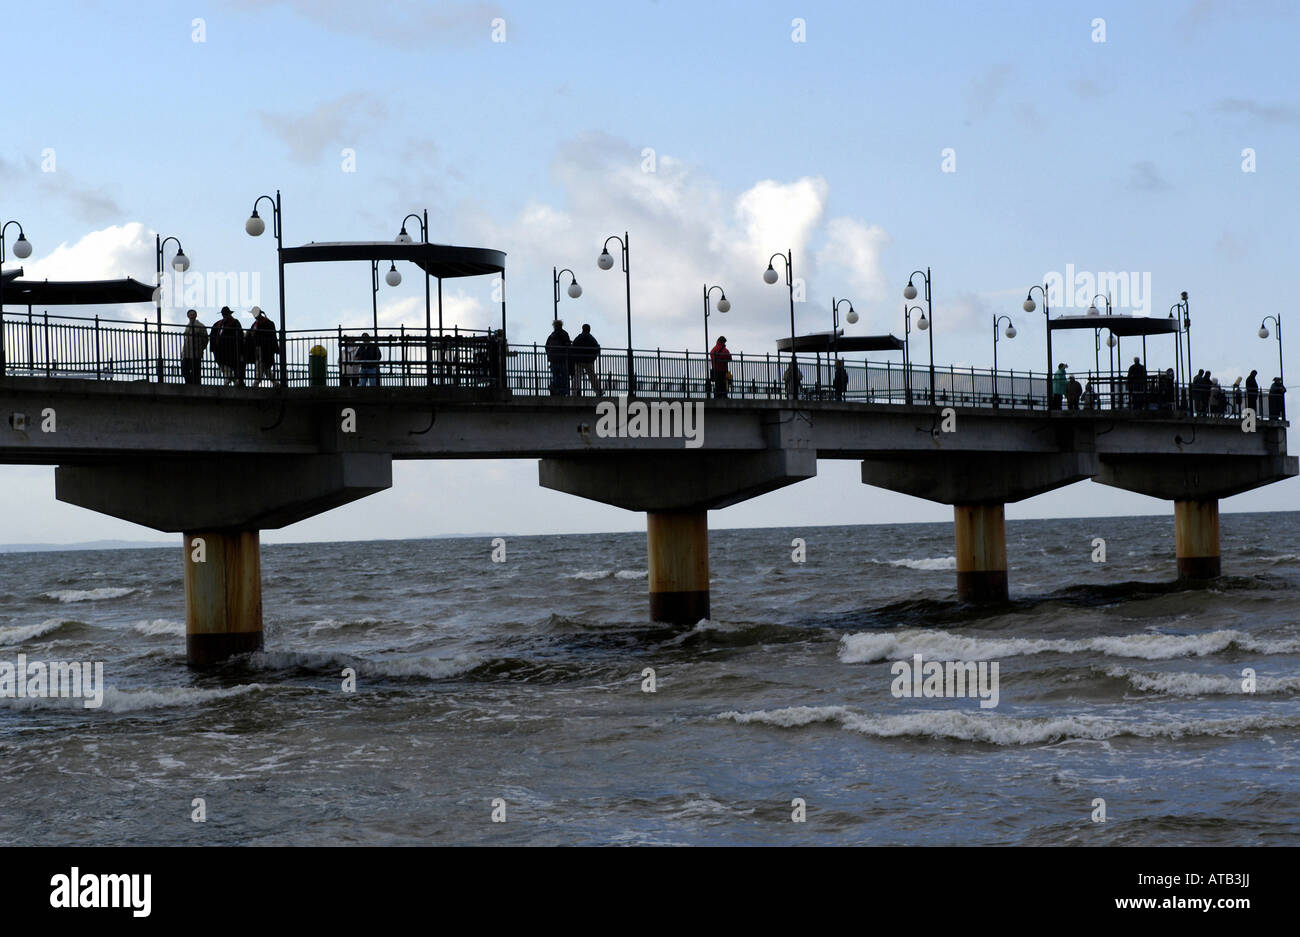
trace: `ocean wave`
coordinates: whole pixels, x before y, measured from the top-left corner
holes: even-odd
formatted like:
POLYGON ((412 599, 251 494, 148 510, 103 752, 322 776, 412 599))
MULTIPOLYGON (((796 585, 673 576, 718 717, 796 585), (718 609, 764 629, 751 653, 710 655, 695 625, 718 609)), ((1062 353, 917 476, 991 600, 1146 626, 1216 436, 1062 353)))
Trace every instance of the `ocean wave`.
MULTIPOLYGON (((1242 678, 1238 675, 1205 674, 1186 672, 1144 672, 1122 667, 1112 667, 1105 670, 1106 676, 1127 681, 1133 688, 1139 691, 1180 697, 1218 695, 1243 696, 1248 695, 1242 689, 1242 678)), ((1300 692, 1300 677, 1277 677, 1257 676, 1254 695, 1289 695, 1300 692)))
POLYGON ((330 618, 313 622, 309 628, 309 633, 315 633, 319 631, 335 631, 352 628, 368 628, 382 623, 382 619, 374 618, 362 618, 339 620, 330 618))
POLYGON ((569 573, 561 574, 560 579, 596 580, 603 579, 611 577, 615 572, 611 570, 593 570, 591 571, 580 571, 569 573))
POLYGON ((344 668, 353 668, 359 677, 443 679, 465 673, 479 666, 485 661, 479 656, 461 654, 448 659, 429 656, 372 660, 330 652, 261 651, 249 655, 248 664, 253 669, 283 670, 300 669, 337 675, 344 668))
POLYGON ((618 570, 615 574, 616 578, 624 580, 638 580, 648 578, 648 570, 618 570))
POLYGON ((135 623, 131 626, 133 631, 148 636, 184 636, 186 632, 186 623, 164 619, 156 619, 151 621, 143 620, 135 623))
MULTIPOLYGON (((260 684, 247 684, 226 688, 167 687, 152 689, 134 689, 126 690, 110 687, 104 688, 102 705, 90 711, 122 713, 201 704, 267 688, 260 684)), ((86 711, 84 698, 0 698, 0 707, 23 710, 67 710, 86 711)))
POLYGON ((43 597, 66 604, 79 602, 104 600, 120 598, 135 592, 135 588, 125 587, 100 587, 87 590, 68 589, 43 593, 43 597))
POLYGON ((952 570, 956 568, 956 556, 947 557, 890 560, 883 562, 875 560, 868 561, 878 565, 886 565, 924 571, 945 570, 952 570))
POLYGON ((4 627, 0 628, 0 646, 15 645, 31 639, 54 632, 65 626, 77 625, 81 623, 72 620, 58 619, 51 618, 34 625, 4 627))
POLYGON ((843 636, 838 654, 843 663, 864 663, 909 658, 916 653, 939 660, 988 660, 1048 653, 1068 654, 1090 652, 1111 656, 1156 660, 1190 656, 1208 656, 1232 649, 1273 654, 1300 653, 1300 640, 1264 640, 1236 630, 1223 630, 1191 635, 1141 634, 1074 639, 975 637, 928 629, 910 629, 896 632, 864 632, 843 636))
POLYGON ((1176 719, 1154 722, 1140 722, 1086 715, 1039 717, 1015 717, 950 710, 917 712, 883 716, 858 714, 843 706, 797 707, 749 712, 728 711, 714 718, 782 728, 795 728, 820 723, 836 723, 841 729, 876 738, 928 737, 1006 746, 1053 743, 1070 739, 1103 740, 1126 736, 1144 738, 1225 737, 1247 732, 1300 727, 1300 715, 1255 715, 1221 719, 1176 719))

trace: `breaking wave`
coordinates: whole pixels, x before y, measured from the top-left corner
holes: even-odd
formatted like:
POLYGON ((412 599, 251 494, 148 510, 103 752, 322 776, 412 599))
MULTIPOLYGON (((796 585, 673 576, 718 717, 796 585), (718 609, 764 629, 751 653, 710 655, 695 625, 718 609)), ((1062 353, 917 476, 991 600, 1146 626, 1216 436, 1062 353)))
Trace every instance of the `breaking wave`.
POLYGON ((120 598, 135 592, 135 588, 125 587, 101 587, 93 589, 85 590, 68 589, 43 593, 43 597, 66 604, 71 603, 112 599, 120 598))
POLYGON ((186 623, 164 619, 156 619, 151 621, 143 620, 132 625, 132 630, 140 634, 151 636, 184 636, 186 632, 186 623))
POLYGON ((66 626, 72 626, 82 624, 76 621, 61 619, 47 619, 36 625, 0 627, 0 646, 13 645, 54 632, 66 626))

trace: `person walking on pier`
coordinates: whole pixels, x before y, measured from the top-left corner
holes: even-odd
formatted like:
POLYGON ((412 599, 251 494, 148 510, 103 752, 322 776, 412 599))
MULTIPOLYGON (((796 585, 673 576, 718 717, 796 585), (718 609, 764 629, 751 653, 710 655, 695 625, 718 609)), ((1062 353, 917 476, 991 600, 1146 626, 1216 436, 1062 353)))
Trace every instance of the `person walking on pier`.
POLYGON ((358 362, 363 362, 360 366, 360 386, 379 386, 379 367, 375 362, 380 361, 382 357, 379 347, 371 338, 368 332, 363 332, 360 346, 354 355, 358 362))
POLYGON ((568 334, 564 329, 562 320, 554 320, 552 333, 548 336, 545 345, 548 362, 551 370, 552 379, 550 385, 551 394, 557 396, 569 396, 569 355, 572 342, 568 334))
POLYGON ((187 313, 188 322, 183 333, 181 364, 183 379, 186 384, 201 384, 202 358, 208 342, 208 332, 203 323, 199 321, 197 311, 191 308, 187 313))
POLYGON ((797 360, 793 356, 789 365, 788 365, 784 375, 784 381, 786 392, 788 398, 794 400, 798 400, 802 376, 801 372, 797 365, 797 360))
POLYGON ((1193 417, 1205 414, 1208 394, 1204 391, 1205 379, 1205 369, 1198 369, 1197 375, 1190 381, 1189 395, 1193 417))
POLYGON ((1259 385, 1256 378, 1257 374, 1257 370, 1252 370, 1246 379, 1245 383, 1246 393, 1246 404, 1247 408, 1252 410, 1257 416, 1259 415, 1260 393, 1259 385))
POLYGON ((725 336, 719 336, 715 345, 709 353, 710 363, 710 372, 714 398, 722 399, 728 396, 728 383, 727 379, 731 354, 727 348, 725 336))
POLYGON ((1065 394, 1067 405, 1069 410, 1078 410, 1083 388, 1074 375, 1070 375, 1068 381, 1065 394))
POLYGON ((1268 416, 1270 420, 1285 420, 1284 398, 1285 390, 1281 377, 1274 378, 1268 390, 1268 416))
POLYGON ((1216 416, 1221 417, 1226 413, 1227 399, 1218 379, 1212 379, 1211 384, 1209 407, 1209 412, 1211 416, 1216 416))
POLYGON ((1176 408, 1175 371, 1171 368, 1158 373, 1159 406, 1161 410, 1172 414, 1176 408))
POLYGON ((585 373, 596 397, 602 396, 600 383, 596 373, 595 362, 600 354, 600 345, 593 335, 589 324, 583 324, 581 333, 572 341, 571 352, 573 363, 573 390, 575 395, 581 396, 581 385, 580 376, 585 373))
POLYGON ((355 340, 351 335, 343 337, 340 355, 340 386, 347 387, 355 387, 358 383, 359 366, 356 359, 356 345, 355 340))
POLYGON ((1146 405, 1146 368, 1142 365, 1139 357, 1134 357, 1133 363, 1129 368, 1127 374, 1127 383, 1133 409, 1138 410, 1144 409, 1146 405))
POLYGON ((254 320, 247 330, 248 359, 254 363, 254 387, 259 387, 264 379, 273 387, 275 383, 273 371, 276 356, 281 353, 275 326, 259 307, 253 307, 254 320))
POLYGON ((235 318, 231 309, 227 306, 221 308, 221 319, 215 323, 210 331, 209 343, 213 356, 221 371, 225 386, 235 385, 244 387, 242 354, 243 348, 243 327, 235 318))
POLYGON ((849 381, 849 377, 842 358, 837 358, 833 380, 834 399, 837 401, 844 401, 847 388, 849 381))
POLYGON ((1233 416, 1241 416, 1242 412, 1242 391, 1241 386, 1243 378, 1239 375, 1235 380, 1231 389, 1231 403, 1233 416))
POLYGON ((1066 363, 1060 363, 1056 372, 1052 373, 1050 390, 1049 409, 1061 410, 1062 399, 1066 391, 1068 383, 1067 367, 1066 363))

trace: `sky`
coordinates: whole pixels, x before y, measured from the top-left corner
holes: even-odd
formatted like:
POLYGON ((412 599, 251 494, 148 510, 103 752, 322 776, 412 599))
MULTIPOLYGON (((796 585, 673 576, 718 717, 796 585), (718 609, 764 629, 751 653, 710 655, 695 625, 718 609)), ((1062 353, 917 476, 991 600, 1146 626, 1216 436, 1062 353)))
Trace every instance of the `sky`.
MULTIPOLYGON (((734 351, 766 353, 789 328, 786 290, 760 278, 773 252, 791 250, 806 296, 796 307, 799 332, 829 329, 831 297, 849 297, 862 319, 848 334, 902 333, 902 289, 913 269, 932 270, 936 362, 990 367, 994 315, 1011 315, 1019 335, 998 345, 999 367, 1043 369, 1044 316, 1020 309, 1028 286, 1069 271, 1129 287, 1116 312, 1165 316, 1185 289, 1192 309, 1192 362, 1229 381, 1257 367, 1266 383, 1277 371, 1277 343, 1256 336, 1262 316, 1290 311, 1300 176, 1300 10, 1295 2, 728 2, 531 3, 307 0, 219 0, 119 3, 49 0, 7 8, 5 53, 6 121, 0 140, 0 221, 19 220, 35 250, 23 264, 28 278, 153 277, 155 232, 179 238, 192 262, 190 278, 239 273, 274 318, 278 308, 273 237, 250 238, 242 228, 256 196, 282 191, 284 243, 393 238, 404 214, 429 209, 430 240, 507 252, 509 340, 540 343, 550 330, 552 266, 573 268, 585 293, 560 305, 570 327, 587 321, 607 349, 626 345, 623 275, 595 265, 606 237, 629 233, 634 345, 701 351, 703 284, 723 285, 733 307, 709 322, 734 351)), ((393 489, 263 537, 264 542, 643 529, 641 516, 538 487, 536 461, 396 463, 393 489)), ((951 508, 861 485, 857 462, 821 461, 817 478, 711 514, 714 528, 948 520, 951 508)), ((150 538, 149 530, 55 501, 52 467, 0 466, 7 504, 0 542, 150 538)), ((362 326, 370 320, 369 269, 362 264, 290 267, 286 279, 288 328, 362 326)), ((1086 482, 1008 506, 1008 518, 1172 513, 1172 504, 1086 482)), ((480 329, 499 316, 488 278, 446 282, 445 322, 480 329)), ((402 285, 380 293, 381 323, 423 325, 423 285, 410 267, 402 285)), ((1295 479, 1224 500, 1224 511, 1294 510, 1300 487, 1295 479)), ((1055 357, 1082 371, 1091 365, 1086 332, 1054 338, 1055 357)), ((1086 298, 1054 297, 1053 312, 1083 314, 1086 298)), ((1149 363, 1172 367, 1173 348, 1151 342, 1149 363)))

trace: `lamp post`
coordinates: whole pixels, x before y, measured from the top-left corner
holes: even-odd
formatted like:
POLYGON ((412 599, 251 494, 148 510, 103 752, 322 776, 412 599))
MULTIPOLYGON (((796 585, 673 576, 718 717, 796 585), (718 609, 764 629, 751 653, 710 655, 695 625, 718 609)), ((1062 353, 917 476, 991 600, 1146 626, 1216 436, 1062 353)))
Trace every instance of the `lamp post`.
POLYGON ((273 199, 270 195, 264 195, 255 199, 251 214, 245 224, 246 231, 250 236, 259 237, 265 230, 265 221, 258 215, 257 206, 264 199, 270 201, 273 208, 273 231, 277 246, 279 308, 280 322, 281 373, 281 386, 288 388, 287 367, 288 348, 286 340, 284 277, 284 265, 282 253, 281 197, 278 188, 273 199))
POLYGON ((1052 349, 1048 293, 1045 286, 1035 285, 1029 289, 1022 307, 1026 312, 1033 313, 1037 307, 1031 295, 1035 289, 1040 291, 1042 295, 1045 319, 1045 323, 1047 354, 1047 395, 1048 409, 1051 410, 1053 371, 1052 349))
MULTIPOLYGON (((856 324, 859 320, 859 316, 856 312, 851 301, 846 298, 837 299, 832 297, 832 328, 829 353, 829 363, 832 382, 835 372, 837 349, 837 340, 839 332, 838 313, 839 306, 844 303, 849 303, 849 310, 846 314, 845 320, 848 325, 856 324)), ((820 365, 819 367, 818 379, 820 382, 820 365)))
POLYGON ((1005 333, 1007 339, 1014 339, 1018 334, 1009 315, 1003 315, 999 316, 995 314, 993 324, 993 408, 999 408, 998 384, 997 349, 999 338, 999 324, 1004 318, 1008 324, 1005 333))
MULTIPOLYGON (((430 294, 429 273, 426 269, 425 284, 426 318, 426 384, 432 384, 432 346, 431 299, 430 294)), ((406 229, 406 221, 413 219, 419 227, 422 243, 428 244, 428 228, 427 209, 423 209, 423 216, 411 212, 403 218, 396 240, 399 243, 408 244, 413 241, 406 229)), ((442 328, 441 277, 439 280, 439 334, 441 339, 442 328)))
POLYGON ((711 286, 705 285, 703 291, 704 322, 705 334, 705 346, 706 360, 710 350, 708 320, 710 315, 709 298, 714 289, 720 292, 720 297, 716 305, 717 312, 724 314, 730 311, 731 305, 722 287, 717 285, 711 286))
POLYGON ((1283 366, 1282 333, 1282 329, 1280 319, 1280 314, 1263 317, 1258 334, 1261 339, 1267 339, 1270 334, 1266 324, 1271 319, 1274 323, 1278 349, 1279 361, 1278 377, 1283 379, 1283 384, 1285 385, 1283 366))
POLYGON ((7 365, 7 360, 3 343, 3 291, 4 233, 10 225, 17 225, 19 233, 18 237, 13 246, 14 254, 18 259, 25 259, 31 255, 32 249, 30 242, 26 239, 21 223, 15 220, 11 220, 0 226, 0 375, 4 375, 7 365))
POLYGON ((787 392, 791 394, 792 399, 797 397, 797 382, 792 376, 797 373, 797 361, 795 351, 795 324, 792 269, 792 250, 788 249, 785 254, 775 253, 769 258, 769 265, 763 275, 764 282, 770 285, 777 283, 779 277, 773 266, 773 262, 777 257, 783 260, 786 282, 789 294, 790 327, 791 343, 791 357, 790 372, 793 380, 787 381, 787 392))
POLYGON ((597 261, 599 268, 607 271, 613 267, 613 259, 608 250, 609 241, 617 241, 620 245, 622 270, 625 276, 627 331, 627 393, 629 398, 635 396, 635 382, 633 361, 630 302, 630 270, 629 237, 626 231, 621 239, 616 235, 612 235, 606 239, 597 261))
POLYGON ((912 372, 910 358, 910 312, 917 311, 924 319, 924 310, 919 306, 909 306, 905 303, 904 309, 905 313, 905 345, 904 350, 905 402, 910 406, 913 401, 911 382, 912 372))
POLYGON ((932 406, 935 401, 935 378, 933 344, 932 317, 932 297, 930 268, 927 267, 924 272, 916 270, 909 276, 907 285, 903 292, 905 300, 914 300, 918 294, 917 290, 913 283, 913 279, 918 275, 923 277, 926 306, 926 310, 918 320, 917 328, 923 331, 929 331, 929 362, 930 384, 929 402, 932 406))
POLYGON ((172 262, 173 269, 179 273, 184 273, 190 267, 190 260, 184 252, 180 240, 174 237, 162 238, 156 232, 155 243, 157 287, 154 293, 156 308, 156 322, 158 333, 157 379, 160 384, 164 381, 163 341, 161 312, 163 288, 163 265, 164 249, 169 241, 175 241, 177 249, 172 262))
POLYGON ((1118 344, 1118 339, 1113 332, 1109 332, 1106 342, 1110 355, 1110 380, 1109 384, 1110 394, 1109 394, 1111 409, 1115 409, 1115 367, 1116 347, 1118 344))
MULTIPOLYGON (((1094 295, 1087 310, 1087 316, 1100 316, 1099 310, 1095 303, 1096 298, 1101 297, 1104 299, 1107 317, 1112 316, 1112 307, 1109 293, 1104 295, 1099 293, 1094 295)), ((1100 325, 1094 329, 1094 373, 1099 372, 1100 325)))

